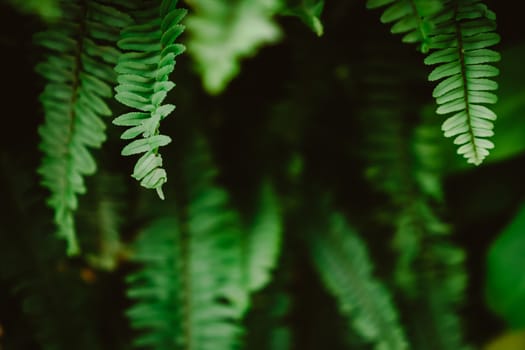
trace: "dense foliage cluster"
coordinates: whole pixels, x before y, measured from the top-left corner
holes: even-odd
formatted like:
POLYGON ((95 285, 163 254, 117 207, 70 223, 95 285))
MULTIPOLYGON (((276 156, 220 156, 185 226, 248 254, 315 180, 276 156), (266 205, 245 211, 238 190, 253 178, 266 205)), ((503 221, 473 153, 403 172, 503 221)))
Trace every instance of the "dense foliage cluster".
POLYGON ((525 277, 522 272, 525 238, 523 164, 525 149, 525 98, 524 73, 525 43, 512 26, 518 15, 507 4, 476 0, 59 0, 33 1, 6 0, 1 6, 0 43, 6 58, 5 133, 0 150, 0 190, 4 206, 0 228, 0 349, 167 349, 208 350, 363 349, 392 350, 521 349, 523 334, 491 342, 502 332, 525 328, 525 277))

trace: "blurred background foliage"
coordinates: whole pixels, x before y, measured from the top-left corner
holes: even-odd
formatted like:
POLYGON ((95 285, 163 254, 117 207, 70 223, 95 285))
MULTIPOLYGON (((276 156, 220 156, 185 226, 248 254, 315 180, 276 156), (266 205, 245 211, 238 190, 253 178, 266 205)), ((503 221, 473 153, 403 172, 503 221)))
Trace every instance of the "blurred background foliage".
MULTIPOLYGON (((38 96, 44 84, 32 70, 42 54, 32 43, 32 35, 60 16, 58 1, 6 1, 0 4, 0 40, 4 72, 2 102, 4 123, 0 151, 2 218, 0 229, 0 349, 130 349, 132 342, 164 350, 187 341, 183 305, 215 325, 215 343, 203 341, 202 349, 236 348, 255 349, 405 349, 460 349, 525 350, 525 181, 525 44, 520 26, 520 14, 509 2, 485 1, 497 13, 501 55, 494 151, 479 168, 468 165, 441 134, 442 117, 435 115, 428 73, 416 48, 402 43, 379 20, 380 12, 367 10, 362 1, 188 0, 180 6, 190 9, 182 39, 189 53, 179 57, 173 80, 178 84, 168 98, 178 109, 161 127, 175 141, 165 148, 165 165, 169 174, 165 202, 139 187, 127 176, 133 162, 120 156, 119 130, 110 126, 104 149, 95 151, 99 172, 87 179, 88 193, 81 198, 76 225, 83 252, 79 257, 66 258, 64 243, 53 238, 52 216, 35 170, 40 162, 37 129, 43 118, 38 96), (179 291, 189 285, 216 291, 212 301, 224 308, 211 312, 179 291), (253 280, 240 282, 244 264, 253 280), (161 290, 166 296, 161 307, 155 298, 161 290), (200 283, 196 275, 220 277, 200 283)), ((114 112, 123 109, 113 102, 114 112)))

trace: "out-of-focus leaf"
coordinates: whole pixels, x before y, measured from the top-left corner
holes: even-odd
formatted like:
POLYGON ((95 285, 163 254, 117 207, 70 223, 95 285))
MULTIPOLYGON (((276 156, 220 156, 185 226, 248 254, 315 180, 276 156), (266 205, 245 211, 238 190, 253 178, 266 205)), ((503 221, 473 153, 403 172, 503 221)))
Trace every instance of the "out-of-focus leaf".
POLYGON ((498 117, 495 128, 495 136, 492 138, 496 146, 487 159, 492 162, 506 159, 517 155, 525 151, 525 85, 522 83, 525 78, 525 70, 523 70, 523 59, 525 56, 525 46, 521 45, 502 52, 502 60, 500 66, 501 74, 498 79, 500 84, 499 93, 500 98, 494 109, 498 117))
POLYGON ((506 333, 500 336, 489 343, 483 350, 521 350, 525 349, 525 331, 520 331, 518 332, 512 332, 506 333))
POLYGON ((15 8, 21 12, 26 13, 36 14, 46 20, 50 21, 58 19, 61 15, 61 10, 58 4, 58 0, 10 0, 10 2, 15 8))
POLYGON ((486 294, 488 303, 493 310, 503 318, 514 329, 525 327, 525 217, 525 204, 520 209, 515 217, 492 244, 488 253, 487 270, 486 294))
POLYGON ((197 69, 201 75, 204 87, 210 94, 217 94, 223 91, 229 83, 240 71, 240 61, 247 57, 253 56, 262 45, 275 42, 281 37, 281 30, 272 18, 279 8, 279 0, 239 0, 227 2, 212 0, 193 0, 188 2, 193 9, 186 22, 189 38, 187 42, 188 51, 195 61, 197 69))
POLYGON ((284 8, 281 13, 281 15, 288 16, 294 16, 299 18, 318 36, 322 36, 324 32, 324 28, 323 24, 320 19, 324 6, 325 0, 302 0, 298 5, 284 8))

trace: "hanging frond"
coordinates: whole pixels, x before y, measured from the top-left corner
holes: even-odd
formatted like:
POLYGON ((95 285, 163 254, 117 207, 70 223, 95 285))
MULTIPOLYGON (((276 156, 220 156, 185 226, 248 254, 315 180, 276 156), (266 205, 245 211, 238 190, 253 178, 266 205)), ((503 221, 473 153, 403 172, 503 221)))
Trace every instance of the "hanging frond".
POLYGON ((142 264, 141 268, 127 277, 128 287, 127 296, 133 300, 134 304, 127 312, 132 327, 143 332, 134 339, 134 345, 138 347, 147 347, 153 349, 170 349, 183 348, 183 344, 186 342, 184 329, 185 325, 184 294, 184 260, 182 250, 182 241, 178 222, 175 217, 155 222, 146 229, 142 233, 136 241, 132 257, 133 261, 142 264))
POLYGON ((121 56, 115 69, 118 74, 118 84, 115 98, 124 105, 138 110, 121 115, 112 122, 117 125, 130 127, 120 136, 125 140, 138 138, 123 148, 122 155, 129 155, 142 154, 134 168, 132 176, 139 181, 142 187, 156 190, 160 198, 164 199, 162 187, 167 180, 167 175, 163 165, 163 160, 159 152, 159 148, 171 142, 171 138, 160 133, 159 129, 161 121, 174 111, 175 106, 171 104, 162 104, 168 93, 175 85, 169 78, 170 73, 174 70, 176 57, 184 51, 184 45, 174 43, 185 28, 179 23, 186 14, 186 10, 176 8, 177 0, 164 0, 160 3, 148 1, 135 11, 136 23, 125 28, 122 32, 118 45, 124 52, 121 56))
POLYGON ((128 296, 136 301, 128 312, 133 327, 145 332, 134 341, 137 346, 159 349, 172 349, 176 348, 226 350, 237 348, 242 330, 240 324, 241 318, 247 307, 248 290, 245 278, 242 237, 238 214, 229 207, 227 192, 213 184, 216 173, 205 145, 201 139, 195 145, 186 162, 185 173, 188 203, 182 215, 161 219, 145 230, 136 243, 133 256, 135 261, 143 264, 143 268, 128 277, 129 287, 128 296))
POLYGON ((430 36, 433 24, 430 18, 441 10, 442 6, 442 1, 438 0, 367 0, 366 6, 370 9, 380 8, 378 7, 389 6, 383 13, 380 19, 382 23, 393 23, 390 31, 394 34, 403 34, 402 41, 406 43, 416 43, 420 44, 420 52, 427 53, 429 49, 430 36))
POLYGON ((487 138, 493 135, 493 122, 497 117, 495 113, 484 105, 497 103, 497 97, 494 91, 499 87, 493 78, 499 75, 499 70, 490 64, 500 61, 500 53, 488 48, 500 42, 500 36, 496 32, 496 14, 478 0, 450 0, 445 2, 444 10, 432 19, 436 27, 432 31, 430 47, 433 52, 425 58, 425 64, 438 66, 428 75, 428 81, 440 81, 433 91, 438 107, 436 113, 449 116, 441 126, 446 137, 454 137, 454 144, 459 146, 457 153, 465 157, 468 163, 479 165, 495 145, 487 138))
MULTIPOLYGON (((450 227, 444 223, 437 213, 435 206, 443 203, 443 193, 441 181, 441 175, 443 171, 443 143, 433 112, 422 115, 422 121, 412 129, 412 133, 406 141, 406 136, 397 135, 400 145, 400 150, 406 154, 398 160, 406 164, 389 163, 389 167, 397 169, 400 176, 394 180, 397 184, 389 194, 395 206, 397 213, 394 225, 396 229, 392 247, 398 252, 395 271, 395 280, 398 287, 408 295, 414 296, 420 289, 418 282, 422 256, 429 256, 433 244, 441 245, 440 241, 450 235, 450 227), (427 245, 427 241, 433 243, 427 245)), ((457 271, 461 271, 460 262, 457 271)))
POLYGON ((279 8, 280 2, 276 0, 235 0, 227 2, 212 0, 192 0, 188 2, 193 9, 192 14, 187 20, 187 24, 189 36, 188 43, 188 51, 193 57, 197 69, 201 75, 204 87, 210 94, 217 94, 224 90, 227 85, 240 71, 240 60, 253 55, 262 45, 276 42, 281 37, 281 31, 272 18, 279 8))
POLYGON ((111 116, 111 111, 103 99, 112 97, 112 87, 116 78, 112 67, 116 63, 120 53, 114 46, 118 38, 120 29, 129 23, 129 17, 100 0, 61 2, 63 15, 49 30, 35 35, 36 42, 50 50, 45 61, 35 68, 47 81, 46 87, 40 97, 45 115, 45 120, 39 131, 42 140, 40 146, 44 154, 42 164, 38 170, 42 177, 42 184, 50 190, 51 194, 48 203, 55 211, 55 222, 58 228, 57 235, 68 242, 68 254, 77 254, 79 249, 75 234, 74 213, 78 206, 77 195, 86 192, 83 176, 93 174, 96 169, 95 161, 88 148, 99 148, 105 139, 105 123, 101 117, 111 116))
POLYGON ((371 42, 363 51, 364 60, 359 68, 362 73, 360 88, 361 93, 360 100, 361 104, 359 114, 363 129, 368 131, 364 136, 361 151, 367 162, 365 169, 365 176, 379 190, 392 196, 396 202, 405 200, 405 196, 399 193, 409 191, 411 187, 410 180, 405 174, 410 173, 411 162, 408 158, 407 141, 410 137, 411 124, 410 119, 414 111, 415 106, 409 103, 406 91, 408 87, 406 83, 408 73, 404 69, 403 56, 397 54, 391 45, 371 42), (389 56, 389 61, 383 58, 389 56))
POLYGON ((364 244, 351 227, 350 228, 341 214, 335 213, 331 216, 325 232, 312 233, 310 248, 315 265, 325 285, 336 298, 342 314, 348 318, 353 328, 367 341, 374 344, 374 348, 378 350, 397 350, 408 349, 408 344, 406 340, 394 306, 387 290, 372 276, 372 265, 364 244))
POLYGON ((457 309, 463 295, 466 283, 464 267, 465 251, 449 243, 451 232, 450 226, 444 223, 439 214, 444 199, 440 175, 444 173, 444 140, 438 127, 434 112, 429 108, 422 113, 419 106, 410 103, 411 84, 404 69, 407 64, 384 45, 366 53, 366 62, 363 66, 363 107, 362 114, 363 124, 368 131, 363 149, 368 165, 366 173, 373 187, 386 195, 388 199, 387 206, 381 210, 385 223, 381 229, 394 231, 392 246, 396 256, 393 272, 393 281, 399 295, 401 310, 411 310, 406 313, 407 334, 413 347, 443 350, 448 349, 460 349, 464 346, 463 333, 457 309), (387 64, 382 57, 390 57, 387 64), (428 339, 436 340, 428 345, 428 339))
MULTIPOLYGON (((203 299, 209 298, 209 291, 213 290, 217 298, 221 299, 231 312, 230 318, 235 320, 246 311, 248 304, 247 283, 245 270, 246 256, 243 243, 246 236, 243 232, 238 212, 231 207, 229 196, 225 189, 218 187, 215 183, 218 171, 213 162, 210 150, 204 138, 196 137, 193 141, 192 149, 189 154, 189 158, 185 163, 185 175, 188 201, 186 213, 188 231, 192 238, 189 242, 188 248, 195 260, 190 267, 195 269, 194 274, 204 273, 208 276, 215 276, 206 283, 203 299), (203 261, 207 262, 206 267, 202 266, 203 261)), ((225 337, 225 341, 230 341, 225 337)))
MULTIPOLYGON (((400 151, 407 153, 396 161, 383 164, 385 174, 396 174, 390 180, 391 186, 387 189, 393 205, 394 219, 392 223, 395 228, 395 234, 391 244, 397 254, 394 272, 394 280, 407 309, 417 305, 416 310, 407 314, 409 325, 407 332, 415 348, 444 349, 464 349, 463 333, 460 319, 457 314, 457 306, 462 300, 466 284, 466 277, 464 269, 465 252, 449 242, 451 233, 450 226, 445 224, 436 211, 436 205, 442 202, 443 198, 439 174, 443 172, 440 166, 441 154, 438 130, 430 118, 426 118, 427 122, 415 128, 413 136, 403 143, 398 135, 400 151), (428 344, 428 338, 436 339, 430 347, 428 344)), ((385 153, 393 153, 390 148, 384 148, 385 153)), ((375 186, 383 186, 383 182, 375 186)))

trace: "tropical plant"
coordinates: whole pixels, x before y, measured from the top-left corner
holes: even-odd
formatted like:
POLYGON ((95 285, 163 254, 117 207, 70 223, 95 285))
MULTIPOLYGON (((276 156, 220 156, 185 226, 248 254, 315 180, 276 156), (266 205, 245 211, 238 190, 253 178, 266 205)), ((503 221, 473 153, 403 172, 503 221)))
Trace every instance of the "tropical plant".
MULTIPOLYGON (((525 327, 525 293, 522 272, 525 185, 521 166, 525 152, 525 102, 524 73, 525 43, 514 26, 518 12, 506 4, 488 0, 228 0, 60 0, 30 1, 8 0, 2 4, 0 42, 5 54, 4 133, 0 155, 0 191, 4 205, 0 233, 0 350, 7 349, 268 349, 308 349, 447 350, 480 348, 504 331, 518 331, 525 327)), ((519 350, 519 336, 493 342, 490 349, 519 350)))

